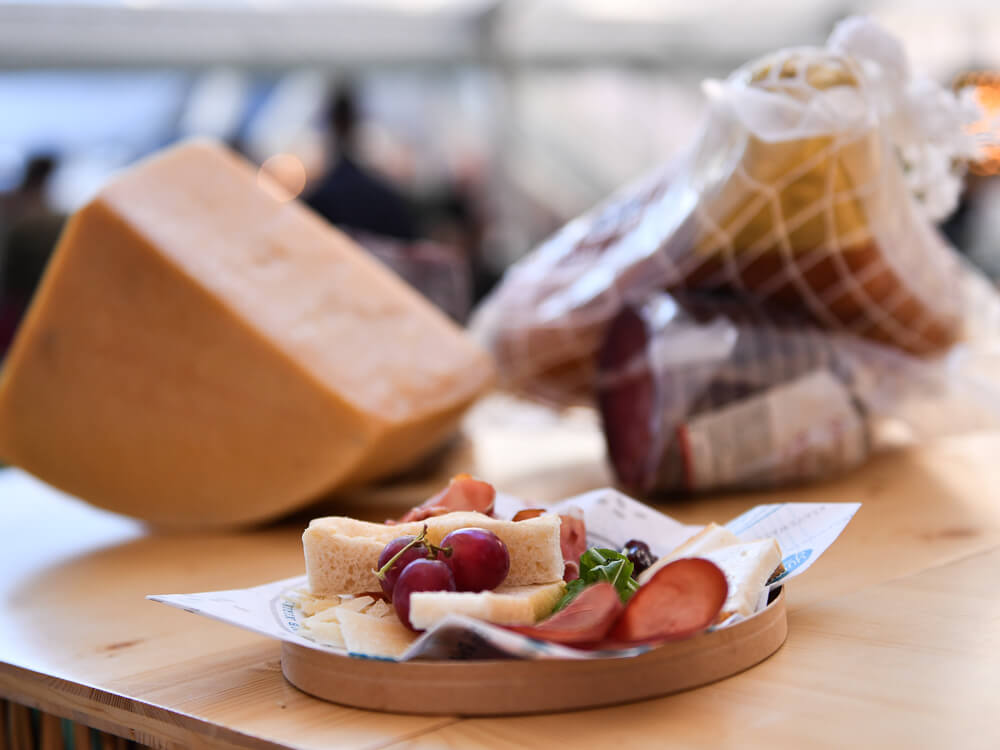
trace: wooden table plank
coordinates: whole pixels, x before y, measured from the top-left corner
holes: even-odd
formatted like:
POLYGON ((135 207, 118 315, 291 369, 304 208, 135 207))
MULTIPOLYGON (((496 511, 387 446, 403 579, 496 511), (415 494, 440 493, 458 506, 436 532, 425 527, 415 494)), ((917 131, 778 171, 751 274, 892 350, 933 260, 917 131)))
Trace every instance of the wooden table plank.
POLYGON ((278 668, 278 645, 269 639, 145 600, 145 594, 242 587, 302 573, 301 535, 304 519, 246 533, 149 534, 139 524, 93 509, 53 491, 18 472, 0 471, 0 522, 5 544, 0 546, 0 566, 12 574, 0 578, 0 668, 0 695, 79 721, 150 744, 275 747, 267 736, 292 741, 303 732, 315 740, 315 747, 371 747, 448 721, 439 718, 383 716, 374 721, 369 713, 322 703, 300 693, 285 682, 278 668), (298 713, 290 723, 286 713, 298 713))
MULTIPOLYGON (((779 652, 756 668, 719 683, 675 696, 602 710, 498 719, 470 719, 398 744, 411 749, 561 747, 693 748, 876 747, 937 748, 995 748, 1000 746, 1000 731, 995 716, 1000 679, 1000 599, 981 595, 995 586, 1000 557, 1000 548, 941 567, 802 608, 790 617, 788 641, 779 652)), ((594 690, 614 690, 614 686, 595 685, 594 690)))
MULTIPOLYGON (((130 520, 98 511, 53 491, 17 471, 0 471, 0 620, 0 695, 75 719, 163 748, 191 744, 221 747, 384 747, 394 742, 474 739, 484 726, 499 745, 508 734, 522 742, 528 735, 510 729, 518 722, 485 723, 371 713, 329 705, 299 693, 284 682, 277 668, 277 644, 253 634, 143 600, 144 595, 243 587, 303 572, 300 532, 311 515, 330 511, 331 506, 313 509, 283 523, 243 533, 157 534, 130 520)), ((779 663, 781 680, 801 679, 810 654, 796 650, 797 639, 810 637, 833 664, 870 654, 849 594, 1000 546, 1000 503, 993 488, 1000 434, 937 441, 932 446, 878 457, 862 470, 835 482, 784 492, 705 497, 660 507, 687 522, 723 521, 758 503, 786 501, 862 501, 863 508, 840 541, 809 572, 788 587, 793 638, 774 660, 732 683, 710 688, 696 712, 690 701, 701 692, 637 706, 575 715, 575 725, 599 727, 602 721, 651 723, 660 713, 683 716, 682 706, 704 717, 715 711, 756 723, 757 685, 779 663), (812 634, 812 615, 820 606, 848 618, 830 620, 853 634, 842 644, 835 630, 812 634)), ((599 436, 587 418, 556 420, 543 416, 529 425, 477 424, 460 450, 442 463, 445 472, 468 468, 497 484, 499 488, 542 504, 607 482, 599 436)), ((406 484, 372 489, 352 496, 358 515, 379 520, 418 500, 444 477, 425 476, 406 484)), ((729 724, 692 727, 689 742, 711 744, 729 724)), ((816 698, 806 688, 786 688, 781 697, 805 708, 816 698)), ((994 595, 985 580, 975 580, 981 597, 994 595)), ((803 724, 805 734, 820 731, 816 722, 803 724)))

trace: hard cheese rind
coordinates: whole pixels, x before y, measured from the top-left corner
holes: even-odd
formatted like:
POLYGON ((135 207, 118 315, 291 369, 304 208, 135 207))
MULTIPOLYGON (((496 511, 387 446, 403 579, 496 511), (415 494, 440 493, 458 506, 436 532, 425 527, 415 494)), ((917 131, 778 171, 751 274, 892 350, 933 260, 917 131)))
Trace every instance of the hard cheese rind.
POLYGON ((0 458, 102 507, 160 523, 191 526, 243 523, 275 517, 338 487, 374 479, 405 468, 440 445, 454 431, 460 414, 492 380, 490 359, 449 320, 373 258, 298 202, 283 202, 259 186, 255 169, 219 146, 196 141, 173 148, 123 173, 71 218, 0 376, 0 458))
POLYGON ((417 535, 425 523, 428 529, 427 538, 436 545, 450 532, 460 528, 477 527, 492 531, 506 544, 510 558, 510 568, 504 584, 512 586, 546 583, 562 580, 563 562, 560 541, 560 517, 555 514, 544 514, 535 518, 516 522, 496 519, 476 512, 453 512, 429 518, 425 521, 390 525, 371 523, 345 517, 330 517, 314 519, 303 534, 303 543, 309 588, 313 595, 353 594, 380 590, 380 584, 374 574, 379 555, 387 542, 399 536, 417 535))

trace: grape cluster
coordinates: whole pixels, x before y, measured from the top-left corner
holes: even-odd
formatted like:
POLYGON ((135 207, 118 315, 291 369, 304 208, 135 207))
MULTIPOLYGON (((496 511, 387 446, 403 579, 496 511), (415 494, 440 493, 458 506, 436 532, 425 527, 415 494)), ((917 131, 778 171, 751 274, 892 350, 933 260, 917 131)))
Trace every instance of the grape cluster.
POLYGON ((398 537, 387 544, 379 556, 376 573, 384 593, 392 603, 401 622, 413 630, 409 617, 411 593, 422 591, 461 591, 476 592, 494 589, 503 582, 509 570, 509 553, 504 543, 493 532, 479 528, 463 528, 449 533, 438 546, 426 542, 426 525, 419 535, 398 537))

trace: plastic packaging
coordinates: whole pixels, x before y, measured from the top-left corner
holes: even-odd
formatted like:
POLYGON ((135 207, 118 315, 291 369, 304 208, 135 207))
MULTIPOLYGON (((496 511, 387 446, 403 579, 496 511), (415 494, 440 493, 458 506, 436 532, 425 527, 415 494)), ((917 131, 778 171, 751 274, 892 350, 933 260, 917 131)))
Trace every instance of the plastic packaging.
POLYGON ((860 465, 870 454, 874 419, 892 409, 911 369, 927 367, 911 358, 850 335, 834 334, 755 314, 725 301, 696 296, 682 302, 660 293, 638 306, 624 308, 611 323, 598 359, 597 398, 612 465, 622 485, 640 492, 680 492, 732 487, 762 487, 834 476, 860 465))
POLYGON ((964 264, 934 227, 957 203, 963 166, 977 154, 977 142, 966 126, 978 116, 971 103, 912 73, 898 42, 869 20, 853 18, 839 24, 825 47, 785 49, 742 67, 723 82, 706 82, 709 107, 699 135, 679 160, 656 170, 583 217, 574 220, 513 267, 473 317, 473 329, 495 354, 505 386, 554 405, 595 404, 600 410, 612 464, 622 484, 642 493, 770 486, 839 475, 862 463, 891 431, 916 439, 1000 425, 999 357, 1000 299, 992 285, 964 264))
POLYGON ((976 152, 976 141, 963 128, 976 117, 972 105, 928 81, 912 75, 898 42, 867 19, 850 19, 838 25, 826 47, 785 49, 736 70, 726 81, 705 83, 710 106, 699 135, 679 163, 659 169, 567 226, 509 270, 499 288, 476 313, 474 328, 496 354, 505 384, 556 404, 589 403, 593 396, 596 352, 608 323, 625 304, 638 303, 654 291, 713 291, 758 307, 780 308, 824 329, 851 333, 917 355, 938 355, 967 336, 968 304, 965 288, 970 274, 931 223, 953 209, 960 188, 961 165, 976 152))

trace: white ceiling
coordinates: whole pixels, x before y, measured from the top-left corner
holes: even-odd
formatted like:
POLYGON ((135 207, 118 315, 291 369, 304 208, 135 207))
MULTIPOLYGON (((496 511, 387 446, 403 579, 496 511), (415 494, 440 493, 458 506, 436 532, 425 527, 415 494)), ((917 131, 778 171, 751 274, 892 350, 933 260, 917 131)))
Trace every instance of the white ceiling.
POLYGON ((134 66, 153 65, 205 66, 227 64, 272 67, 308 65, 349 66, 440 64, 460 62, 496 62, 524 65, 575 65, 583 61, 670 65, 709 60, 726 69, 770 49, 793 44, 820 43, 837 19, 854 12, 870 12, 900 34, 918 62, 942 71, 974 59, 1000 65, 1000 19, 995 0, 877 0, 811 0, 807 3, 776 0, 479 0, 119 0, 0 2, 0 67, 134 66))

